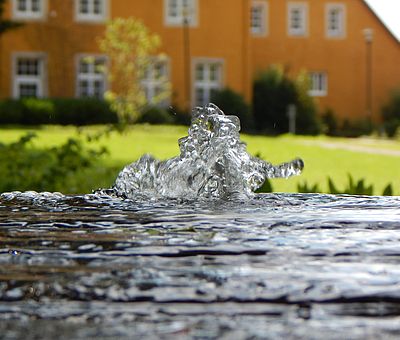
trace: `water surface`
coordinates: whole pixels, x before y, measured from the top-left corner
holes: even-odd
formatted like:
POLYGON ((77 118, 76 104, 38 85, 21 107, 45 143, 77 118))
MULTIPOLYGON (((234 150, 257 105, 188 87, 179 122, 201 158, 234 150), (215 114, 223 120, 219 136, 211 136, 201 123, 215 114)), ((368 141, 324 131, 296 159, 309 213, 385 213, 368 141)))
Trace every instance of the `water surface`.
POLYGON ((248 200, 187 201, 176 199, 123 199, 103 194, 76 196, 26 192, 0 194, 0 333, 4 339, 30 339, 43 337, 64 339, 103 338, 204 338, 321 339, 397 339, 400 332, 400 197, 339 196, 316 194, 259 194, 248 200))

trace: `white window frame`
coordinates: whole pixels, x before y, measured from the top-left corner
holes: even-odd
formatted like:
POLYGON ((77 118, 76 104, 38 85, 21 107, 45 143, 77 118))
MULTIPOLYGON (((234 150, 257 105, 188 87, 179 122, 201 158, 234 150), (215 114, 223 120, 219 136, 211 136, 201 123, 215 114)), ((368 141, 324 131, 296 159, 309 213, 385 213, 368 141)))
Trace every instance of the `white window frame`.
POLYGON ((38 11, 34 11, 33 8, 33 0, 24 0, 26 3, 26 10, 21 11, 18 7, 18 4, 19 0, 12 0, 12 17, 13 19, 22 20, 41 20, 45 19, 47 11, 48 0, 36 0, 39 2, 39 6, 40 6, 38 11))
POLYGON ((314 71, 309 73, 310 84, 310 88, 308 92, 310 96, 316 97, 320 97, 327 96, 328 92, 328 76, 326 72, 322 71, 314 71))
POLYGON ((309 12, 308 3, 302 2, 289 2, 288 5, 287 21, 288 27, 288 35, 296 37, 303 37, 308 35, 308 24, 309 12), (300 18, 299 16, 300 23, 300 27, 294 27, 292 26, 294 15, 294 11, 298 11, 300 18))
POLYGON ((327 3, 326 6, 325 20, 326 28, 326 37, 331 38, 342 38, 346 36, 346 7, 344 4, 340 3, 327 3), (339 14, 338 15, 338 27, 333 29, 330 26, 330 18, 333 10, 334 11, 339 14))
POLYGON ((85 0, 89 2, 88 3, 89 13, 81 13, 80 10, 81 6, 80 5, 82 0, 75 0, 75 20, 78 22, 97 23, 101 23, 106 21, 109 17, 109 0, 96 0, 101 2, 102 10, 103 8, 102 13, 96 14, 98 13, 94 13, 94 1, 97 1, 95 0, 85 0))
POLYGON ((38 98, 47 96, 47 55, 43 52, 36 53, 32 52, 20 52, 12 54, 12 97, 15 98, 20 98, 20 84, 37 85, 37 93, 36 97, 38 98), (35 59, 39 61, 38 67, 39 69, 39 75, 18 75, 18 61, 22 59, 35 59))
POLYGON ((268 32, 268 20, 269 12, 268 3, 265 1, 253 0, 251 4, 250 23, 250 31, 253 36, 266 36, 268 32), (255 13, 257 16, 259 17, 255 17, 255 13))
POLYGON ((158 89, 161 89, 162 92, 169 90, 170 70, 170 62, 168 58, 164 57, 160 58, 159 57, 155 57, 151 59, 151 60, 144 74, 141 84, 146 96, 146 99, 149 104, 161 106, 166 106, 170 105, 170 97, 161 99, 159 102, 157 99, 158 93, 158 89), (159 77, 157 77, 156 70, 156 65, 162 65, 163 69, 163 74, 159 77))
POLYGON ((87 98, 85 97, 103 99, 105 93, 108 89, 108 85, 107 76, 105 70, 98 73, 94 72, 95 63, 88 63, 88 66, 91 72, 87 73, 81 73, 80 70, 81 62, 86 59, 101 60, 104 62, 104 66, 106 67, 108 63, 108 59, 107 56, 98 54, 80 54, 76 56, 76 89, 75 94, 77 98, 87 98), (103 84, 103 94, 99 96, 95 96, 95 88, 94 83, 97 81, 101 81, 103 84), (88 82, 88 95, 84 96, 80 90, 80 81, 84 80, 88 82))
POLYGON ((215 90, 222 89, 224 85, 224 60, 219 58, 194 58, 192 62, 192 106, 202 106, 210 103, 212 91, 215 90), (219 69, 216 80, 210 80, 211 69, 211 65, 217 65, 219 69), (205 66, 204 72, 204 76, 202 80, 198 80, 197 77, 198 66, 202 64, 205 66), (197 94, 197 90, 202 89, 204 92, 204 100, 200 103, 197 94))
POLYGON ((199 9, 198 0, 164 0, 164 21, 166 26, 184 26, 185 13, 188 20, 187 23, 189 27, 196 27, 198 24, 199 9), (176 5, 176 15, 171 15, 171 6, 175 3, 176 5), (184 6, 186 2, 187 6, 184 6))

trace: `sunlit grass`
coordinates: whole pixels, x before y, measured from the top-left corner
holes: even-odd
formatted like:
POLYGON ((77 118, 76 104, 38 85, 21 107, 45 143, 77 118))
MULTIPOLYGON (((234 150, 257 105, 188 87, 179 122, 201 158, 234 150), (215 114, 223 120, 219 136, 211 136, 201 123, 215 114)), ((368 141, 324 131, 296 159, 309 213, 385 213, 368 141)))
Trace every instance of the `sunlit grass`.
MULTIPOLYGON (((374 194, 381 194, 384 188, 388 183, 392 183, 395 194, 400 195, 400 155, 395 153, 400 151, 400 143, 393 141, 374 141, 370 139, 351 139, 320 137, 288 136, 272 137, 242 135, 242 139, 246 142, 250 153, 255 154, 259 153, 266 160, 274 164, 291 160, 296 157, 301 157, 305 163, 305 169, 301 176, 293 178, 271 180, 275 192, 296 192, 298 183, 308 182, 310 184, 318 183, 321 191, 327 192, 327 178, 331 177, 338 188, 342 189, 347 185, 349 173, 356 179, 364 178, 367 184, 374 184, 374 194), (355 147, 360 146, 368 149, 362 151, 356 150, 346 150, 347 146, 355 147), (387 150, 391 150, 393 154, 383 154, 387 150)), ((110 153, 102 159, 102 165, 105 169, 97 169, 87 173, 82 173, 77 180, 78 184, 88 180, 85 190, 101 187, 110 186, 118 172, 123 166, 137 159, 145 153, 150 153, 162 160, 179 154, 179 150, 177 140, 187 134, 187 127, 177 126, 161 126, 135 125, 122 134, 114 132, 110 135, 101 139, 97 144, 106 146, 110 153)), ((72 127, 56 127, 52 126, 33 130, 39 137, 34 141, 37 148, 59 145, 69 137, 77 135, 77 129, 72 127)), ((0 142, 8 143, 14 141, 27 132, 27 129, 0 129, 0 142)), ((98 131, 99 127, 83 129, 83 133, 92 133, 98 131)))

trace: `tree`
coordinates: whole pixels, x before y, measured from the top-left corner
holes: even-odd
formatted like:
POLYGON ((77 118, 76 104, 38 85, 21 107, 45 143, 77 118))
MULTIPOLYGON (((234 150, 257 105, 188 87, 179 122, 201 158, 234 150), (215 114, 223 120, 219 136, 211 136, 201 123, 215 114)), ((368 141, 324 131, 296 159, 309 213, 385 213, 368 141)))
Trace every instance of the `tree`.
POLYGON ((273 134, 283 133, 288 131, 288 127, 287 108, 289 104, 295 104, 296 96, 295 85, 285 76, 283 68, 279 67, 270 67, 269 69, 260 73, 256 78, 253 85, 253 114, 256 128, 260 131, 262 131, 273 134))
POLYGON ((252 119, 249 106, 246 102, 242 95, 229 88, 223 88, 212 92, 211 102, 215 104, 226 114, 239 116, 242 131, 249 131, 252 127, 252 119))
POLYGON ((391 92, 390 97, 388 101, 382 109, 382 116, 385 130, 389 137, 394 137, 398 131, 400 124, 400 88, 396 88, 391 92))
MULTIPOLYGON (((143 88, 142 83, 147 71, 154 60, 160 61, 164 57, 161 53, 155 54, 161 43, 159 36, 150 32, 146 26, 139 20, 132 18, 115 18, 107 24, 105 34, 99 41, 100 49, 108 56, 109 60, 107 71, 110 83, 114 85, 113 90, 107 91, 105 96, 108 101, 110 101, 111 107, 118 115, 121 123, 130 123, 136 121, 140 115, 140 111, 146 106, 147 102, 146 96, 143 88)), ((164 85, 157 95, 152 104, 163 101, 169 95, 170 87, 169 82, 160 75, 158 79, 164 85)))
POLYGON ((253 85, 253 114, 256 128, 260 131, 266 132, 272 134, 278 134, 288 132, 289 122, 288 113, 288 105, 296 105, 296 131, 301 134, 319 134, 321 127, 317 115, 317 110, 313 98, 308 95, 309 79, 306 73, 302 72, 293 80, 286 75, 282 67, 270 67, 269 69, 259 74, 256 78, 253 85))

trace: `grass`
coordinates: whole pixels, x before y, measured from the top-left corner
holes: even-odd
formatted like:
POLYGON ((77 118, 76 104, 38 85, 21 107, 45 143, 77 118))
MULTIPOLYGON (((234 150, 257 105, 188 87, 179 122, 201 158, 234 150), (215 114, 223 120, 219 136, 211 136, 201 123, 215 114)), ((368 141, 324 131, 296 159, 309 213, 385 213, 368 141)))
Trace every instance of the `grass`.
MULTIPOLYGON (((305 161, 305 169, 301 176, 288 179, 275 179, 271 181, 274 191, 285 192, 297 192, 297 183, 319 184, 320 191, 327 192, 327 177, 331 177, 338 188, 343 190, 348 181, 348 173, 355 179, 365 178, 366 184, 374 184, 374 194, 381 194, 384 188, 388 183, 392 183, 394 194, 400 195, 400 142, 365 139, 347 139, 320 137, 290 136, 271 137, 242 135, 242 139, 247 143, 248 151, 252 154, 260 153, 262 158, 274 164, 287 161, 299 156, 305 161)), ((150 153, 162 160, 179 154, 177 140, 187 134, 187 127, 175 126, 161 126, 135 125, 123 134, 113 133, 99 142, 100 145, 105 145, 111 153, 102 160, 102 167, 81 175, 77 182, 88 181, 85 190, 110 186, 121 168, 125 165, 135 160, 145 153, 150 153)), ((34 141, 37 148, 53 146, 61 144, 69 137, 76 135, 78 129, 71 127, 58 127, 51 126, 33 130, 40 136, 34 141)), ((16 140, 29 130, 16 127, 15 129, 0 129, 0 142, 8 143, 16 140)), ((95 132, 99 128, 93 127, 84 131, 95 132)))

